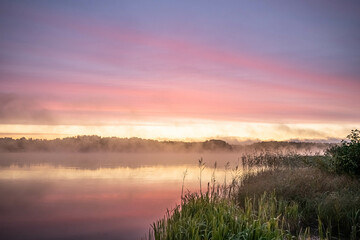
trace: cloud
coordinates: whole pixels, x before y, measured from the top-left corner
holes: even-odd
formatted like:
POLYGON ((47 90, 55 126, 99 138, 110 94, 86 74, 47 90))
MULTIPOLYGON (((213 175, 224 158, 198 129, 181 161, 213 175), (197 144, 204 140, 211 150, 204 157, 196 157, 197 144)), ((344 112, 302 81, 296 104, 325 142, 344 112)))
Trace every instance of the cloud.
POLYGON ((15 94, 5 93, 0 93, 0 123, 3 124, 47 124, 54 123, 54 117, 52 113, 42 107, 39 101, 32 97, 20 96, 15 94))
POLYGON ((309 126, 299 126, 288 124, 280 124, 274 127, 274 131, 277 131, 289 137, 288 141, 314 142, 318 142, 337 143, 346 137, 347 133, 352 129, 356 128, 356 126, 344 125, 337 125, 339 126, 333 125, 323 125, 323 127, 319 127, 319 125, 309 126))
POLYGON ((322 131, 311 129, 301 128, 289 127, 289 126, 285 124, 281 124, 276 127, 277 129, 278 130, 287 134, 290 135, 304 136, 304 135, 308 136, 309 135, 315 137, 322 137, 326 138, 327 135, 328 134, 322 131))

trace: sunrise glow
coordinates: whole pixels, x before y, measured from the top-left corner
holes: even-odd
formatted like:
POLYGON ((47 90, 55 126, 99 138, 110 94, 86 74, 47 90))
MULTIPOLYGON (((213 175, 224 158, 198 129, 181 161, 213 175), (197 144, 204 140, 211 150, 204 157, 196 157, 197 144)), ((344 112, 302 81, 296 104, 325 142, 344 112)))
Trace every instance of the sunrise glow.
POLYGON ((0 73, 0 136, 7 137, 53 138, 80 135, 90 135, 163 139, 196 139, 221 138, 269 140, 313 139, 318 140, 340 139, 360 124, 359 35, 358 27, 351 22, 359 21, 358 12, 359 8, 342 3, 329 3, 330 7, 325 11, 320 3, 296 4, 289 5, 270 3, 272 11, 266 11, 266 4, 250 3, 228 5, 218 2, 204 12, 195 7, 195 3, 177 2, 159 5, 116 2, 104 4, 99 2, 70 4, 61 4, 54 2, 42 2, 24 3, 8 1, 1 4, 0 73))

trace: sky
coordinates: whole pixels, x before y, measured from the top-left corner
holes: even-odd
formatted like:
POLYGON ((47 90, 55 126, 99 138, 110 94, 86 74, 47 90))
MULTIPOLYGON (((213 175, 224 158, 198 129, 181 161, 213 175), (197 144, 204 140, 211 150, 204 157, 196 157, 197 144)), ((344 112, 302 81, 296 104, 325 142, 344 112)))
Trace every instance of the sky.
POLYGON ((360 127, 360 1, 284 1, 97 1, 5 1, 0 1, 0 137, 13 137, 52 138, 79 135, 91 135, 181 140, 199 140, 218 138, 234 142, 257 140, 280 140, 335 141, 346 136, 352 129, 360 127))

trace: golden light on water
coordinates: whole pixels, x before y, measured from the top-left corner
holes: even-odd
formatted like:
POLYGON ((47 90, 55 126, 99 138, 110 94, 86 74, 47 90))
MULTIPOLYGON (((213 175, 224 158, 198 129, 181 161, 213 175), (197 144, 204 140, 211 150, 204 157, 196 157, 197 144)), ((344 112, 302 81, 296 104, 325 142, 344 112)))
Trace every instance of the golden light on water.
MULTIPOLYGON (((112 179, 121 182, 121 180, 127 181, 128 183, 133 182, 140 184, 144 181, 147 183, 156 183, 181 182, 185 171, 187 172, 185 181, 191 184, 198 183, 199 179, 199 167, 187 165, 173 166, 155 166, 131 168, 129 167, 107 168, 101 168, 93 170, 88 169, 64 168, 60 167, 55 169, 52 165, 45 164, 36 166, 27 167, 11 166, 8 168, 0 170, 0 179, 3 180, 9 179, 14 180, 39 180, 43 179, 52 180, 98 179, 112 179)), ((202 173, 203 181, 210 181, 214 170, 210 168, 206 168, 202 173)), ((224 170, 219 169, 215 172, 218 179, 223 179, 225 174, 224 170)))

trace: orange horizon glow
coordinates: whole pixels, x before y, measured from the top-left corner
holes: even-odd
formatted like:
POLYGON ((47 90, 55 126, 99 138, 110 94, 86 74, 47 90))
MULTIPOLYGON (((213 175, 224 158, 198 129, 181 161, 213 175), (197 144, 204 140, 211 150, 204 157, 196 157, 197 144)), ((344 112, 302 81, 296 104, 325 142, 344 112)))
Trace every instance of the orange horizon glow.
POLYGON ((4 137, 19 138, 23 137, 37 139, 52 139, 70 137, 85 135, 96 135, 102 137, 110 137, 129 138, 133 137, 163 141, 183 141, 192 142, 203 141, 213 139, 220 139, 228 142, 231 144, 241 144, 245 142, 268 141, 303 141, 338 142, 346 137, 351 129, 356 129, 356 124, 324 124, 320 123, 316 124, 279 124, 259 123, 219 122, 215 121, 204 123, 203 120, 197 122, 193 121, 183 123, 179 122, 170 124, 148 123, 108 125, 92 125, 88 126, 78 125, 0 125, 0 137, 4 137), (7 129, 12 129, 13 133, 6 133, 7 129))

